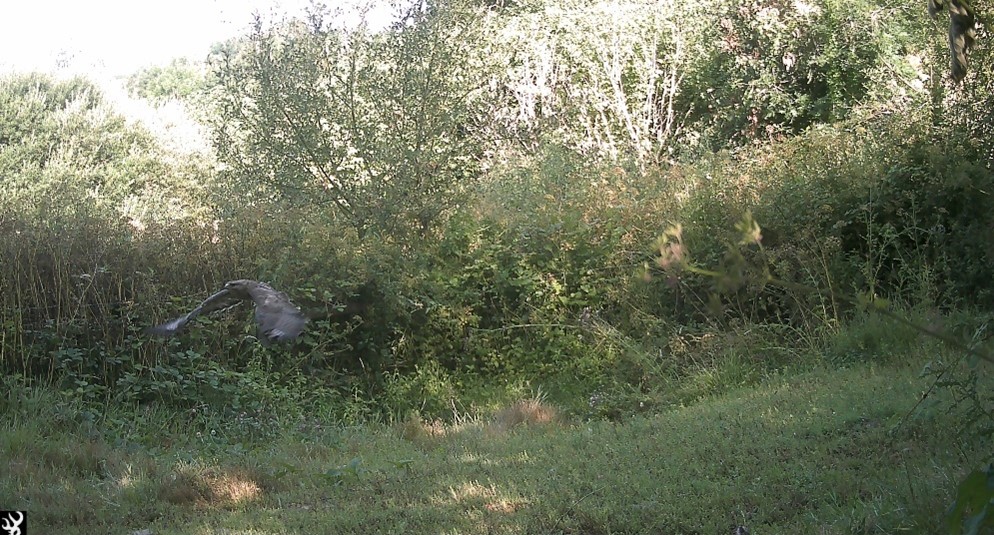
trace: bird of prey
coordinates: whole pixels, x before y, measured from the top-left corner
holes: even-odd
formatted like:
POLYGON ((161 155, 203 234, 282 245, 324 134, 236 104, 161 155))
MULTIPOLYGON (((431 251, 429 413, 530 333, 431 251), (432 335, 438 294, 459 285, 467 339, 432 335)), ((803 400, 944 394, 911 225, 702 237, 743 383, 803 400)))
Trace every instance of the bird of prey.
POLYGON ((285 341, 294 339, 301 333, 308 320, 296 305, 292 303, 285 293, 277 291, 267 284, 250 280, 241 279, 227 282, 223 289, 212 295, 189 313, 156 326, 146 329, 146 333, 161 336, 173 336, 182 330, 186 324, 199 315, 231 307, 243 301, 252 300, 255 304, 255 318, 258 326, 259 338, 265 344, 275 341, 285 341))

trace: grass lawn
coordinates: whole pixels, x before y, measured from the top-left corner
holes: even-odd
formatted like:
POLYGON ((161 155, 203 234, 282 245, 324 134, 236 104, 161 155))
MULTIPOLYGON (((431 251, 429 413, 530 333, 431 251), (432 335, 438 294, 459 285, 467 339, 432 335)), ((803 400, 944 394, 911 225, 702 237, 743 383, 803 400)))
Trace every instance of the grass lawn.
POLYGON ((955 417, 931 407, 909 413, 928 383, 917 376, 923 362, 894 365, 859 365, 846 369, 824 369, 769 378, 759 384, 648 417, 636 417, 620 423, 555 421, 508 428, 482 421, 452 426, 415 421, 350 428, 309 423, 292 427, 271 440, 236 443, 192 433, 179 416, 143 410, 118 411, 117 419, 132 418, 145 435, 143 440, 116 439, 53 408, 52 394, 34 393, 8 405, 0 447, 7 469, 0 483, 0 501, 6 509, 27 509, 34 534, 150 533, 164 534, 461 533, 604 533, 723 534, 742 524, 755 534, 892 533, 916 529, 935 533, 958 480, 979 462, 984 453, 957 443, 955 417))

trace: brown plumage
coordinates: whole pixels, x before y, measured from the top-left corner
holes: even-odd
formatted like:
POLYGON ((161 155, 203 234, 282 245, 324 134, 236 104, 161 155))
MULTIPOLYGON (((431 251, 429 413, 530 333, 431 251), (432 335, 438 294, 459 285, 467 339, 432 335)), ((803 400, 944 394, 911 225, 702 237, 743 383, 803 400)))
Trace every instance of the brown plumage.
POLYGON ((956 82, 961 81, 965 76, 967 69, 967 53, 974 43, 976 34, 975 29, 976 22, 974 11, 967 0, 928 0, 928 12, 934 19, 938 12, 947 6, 950 15, 949 40, 951 77, 956 82))
POLYGON ((146 333, 161 336, 173 336, 182 330, 188 322, 202 314, 224 309, 249 300, 255 302, 255 314, 260 340, 267 344, 273 341, 282 341, 291 340, 299 336, 308 320, 299 309, 289 299, 285 293, 277 291, 265 283, 244 279, 227 282, 223 289, 209 297, 189 313, 159 325, 146 329, 146 333))

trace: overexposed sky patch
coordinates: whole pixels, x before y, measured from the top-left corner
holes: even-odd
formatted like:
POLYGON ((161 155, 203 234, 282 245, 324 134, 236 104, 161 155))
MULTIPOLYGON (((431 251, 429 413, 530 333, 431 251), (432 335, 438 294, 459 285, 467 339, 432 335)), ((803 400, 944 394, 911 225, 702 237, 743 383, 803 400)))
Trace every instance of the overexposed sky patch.
MULTIPOLYGON (((108 75, 128 74, 148 65, 163 65, 178 56, 198 60, 205 58, 212 44, 247 32, 255 11, 268 18, 303 14, 310 0, 31 0, 6 3, 0 18, 0 72, 19 71, 64 71, 108 75)), ((388 18, 391 2, 381 0, 374 11, 382 20, 388 18)), ((332 0, 329 5, 340 4, 332 0)))

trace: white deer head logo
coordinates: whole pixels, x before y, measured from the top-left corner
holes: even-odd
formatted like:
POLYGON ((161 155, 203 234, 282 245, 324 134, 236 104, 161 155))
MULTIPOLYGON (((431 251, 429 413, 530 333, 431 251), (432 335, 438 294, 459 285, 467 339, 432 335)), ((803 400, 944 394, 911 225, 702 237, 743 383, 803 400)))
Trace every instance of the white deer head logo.
POLYGON ((25 517, 24 513, 19 511, 10 513, 7 517, 2 519, 2 529, 8 533, 8 535, 21 535, 21 530, 19 526, 23 523, 25 517), (19 516, 20 517, 15 520, 15 516, 19 516))

